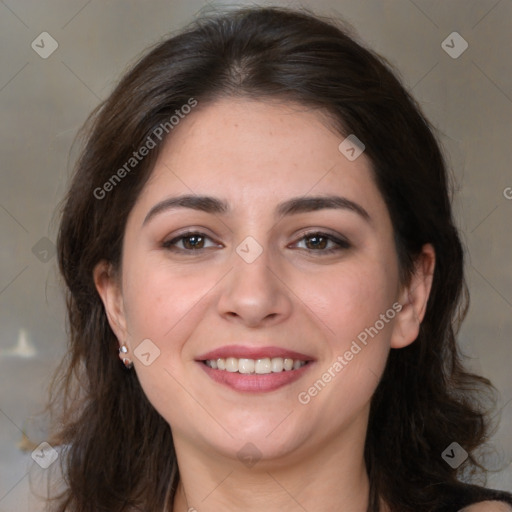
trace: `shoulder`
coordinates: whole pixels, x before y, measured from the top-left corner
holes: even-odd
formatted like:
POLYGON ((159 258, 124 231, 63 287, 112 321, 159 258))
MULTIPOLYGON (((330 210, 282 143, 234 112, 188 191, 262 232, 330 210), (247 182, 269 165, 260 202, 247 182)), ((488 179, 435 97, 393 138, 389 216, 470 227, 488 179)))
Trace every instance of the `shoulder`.
POLYGON ((447 482, 438 486, 440 499, 443 504, 436 509, 436 512, 512 512, 512 494, 505 491, 496 490, 460 482, 447 482))
POLYGON ((512 512, 512 505, 506 503, 502 501, 485 501, 473 504, 460 510, 460 512, 512 512))

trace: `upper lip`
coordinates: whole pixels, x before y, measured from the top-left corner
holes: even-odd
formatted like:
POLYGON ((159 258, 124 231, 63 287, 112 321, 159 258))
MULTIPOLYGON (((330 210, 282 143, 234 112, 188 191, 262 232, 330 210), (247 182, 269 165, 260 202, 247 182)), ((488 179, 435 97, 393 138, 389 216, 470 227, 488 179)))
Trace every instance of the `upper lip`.
POLYGON ((272 346, 260 347, 252 347, 240 345, 230 345, 218 348, 197 357, 197 361, 213 360, 223 358, 233 357, 239 359, 250 359, 275 358, 279 357, 305 361, 310 361, 314 360, 311 356, 287 349, 272 346))

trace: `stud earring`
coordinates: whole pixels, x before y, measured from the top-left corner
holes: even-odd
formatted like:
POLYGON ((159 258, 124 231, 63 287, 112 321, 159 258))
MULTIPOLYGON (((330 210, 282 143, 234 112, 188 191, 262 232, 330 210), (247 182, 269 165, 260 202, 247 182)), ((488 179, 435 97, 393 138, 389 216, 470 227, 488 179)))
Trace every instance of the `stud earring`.
POLYGON ((128 353, 128 348, 123 344, 119 349, 119 356, 122 361, 124 365, 127 369, 131 369, 133 367, 133 363, 129 358, 125 357, 123 357, 123 355, 128 353))

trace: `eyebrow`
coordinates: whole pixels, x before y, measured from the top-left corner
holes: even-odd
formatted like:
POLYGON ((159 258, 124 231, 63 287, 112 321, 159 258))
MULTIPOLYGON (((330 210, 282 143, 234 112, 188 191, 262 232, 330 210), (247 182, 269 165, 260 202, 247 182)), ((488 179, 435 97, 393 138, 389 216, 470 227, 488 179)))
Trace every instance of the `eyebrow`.
MULTIPOLYGON (((321 210, 324 209, 336 209, 347 210, 356 213, 366 221, 370 222, 371 218, 367 211, 359 204, 344 197, 333 195, 301 197, 292 198, 281 203, 276 208, 276 215, 280 216, 284 216, 321 210)), ((151 219, 157 215, 166 211, 181 208, 187 208, 213 214, 226 214, 230 212, 229 204, 225 201, 211 196, 199 195, 181 195, 174 197, 170 197, 160 202, 153 206, 144 219, 143 225, 147 224, 151 219)))

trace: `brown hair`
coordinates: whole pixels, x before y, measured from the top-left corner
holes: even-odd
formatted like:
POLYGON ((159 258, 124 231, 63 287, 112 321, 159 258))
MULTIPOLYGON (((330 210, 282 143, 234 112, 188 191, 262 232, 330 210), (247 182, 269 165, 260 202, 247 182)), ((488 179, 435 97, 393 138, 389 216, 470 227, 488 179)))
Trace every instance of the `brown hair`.
POLYGON ((170 428, 146 398, 134 372, 127 372, 117 358, 118 343, 108 323, 102 303, 93 283, 93 267, 103 259, 119 268, 126 219, 152 169, 162 143, 155 148, 100 199, 97 192, 132 156, 156 129, 193 97, 200 106, 221 97, 280 98, 317 108, 329 114, 341 135, 355 134, 366 145, 366 154, 372 162, 375 180, 385 200, 391 216, 403 282, 409 279, 416 256, 425 242, 433 244, 436 252, 436 268, 426 314, 417 340, 407 348, 391 351, 382 379, 372 399, 365 451, 365 459, 371 482, 371 512, 378 511, 378 497, 400 512, 429 510, 444 500, 439 484, 455 482, 458 475, 481 468, 473 454, 486 437, 488 427, 479 392, 492 389, 488 380, 464 371, 454 333, 466 310, 462 246, 452 218, 446 165, 430 125, 384 59, 363 47, 343 29, 308 12, 276 8, 247 8, 200 18, 185 30, 157 45, 124 77, 109 98, 93 113, 86 127, 86 144, 78 162, 63 209, 58 244, 59 265, 67 287, 69 351, 57 375, 51 407, 60 408, 62 424, 49 442, 61 445, 66 490, 54 499, 52 511, 86 512, 171 509, 179 475, 170 428), (454 439, 471 455, 458 470, 452 469, 440 455, 454 439))

